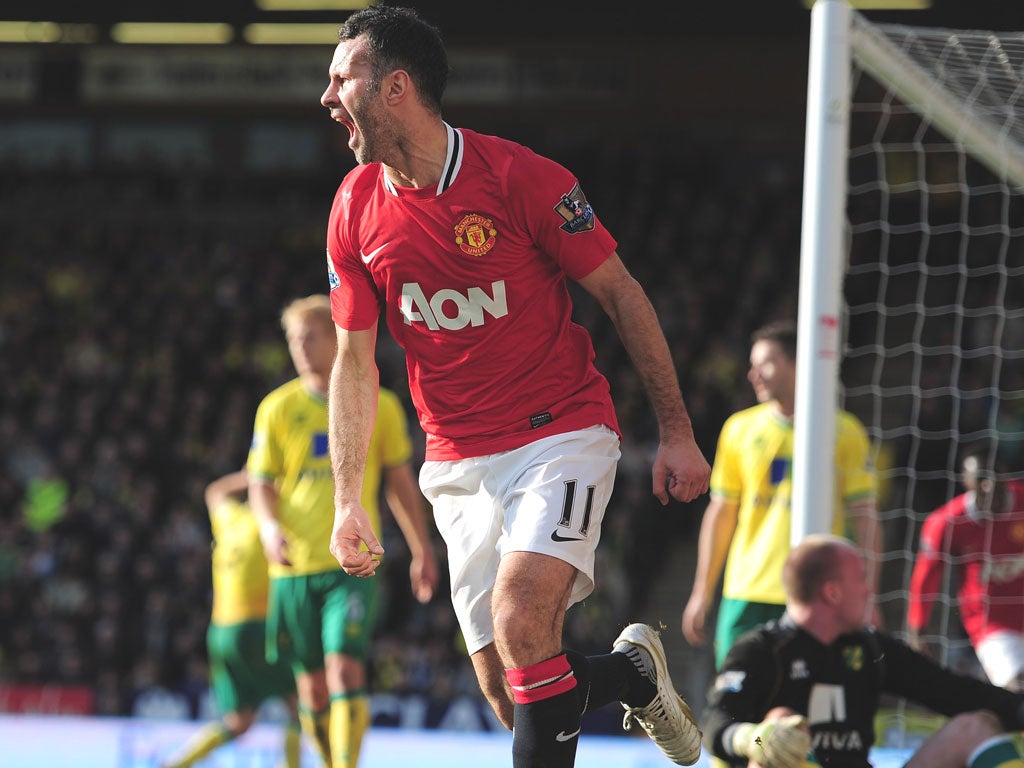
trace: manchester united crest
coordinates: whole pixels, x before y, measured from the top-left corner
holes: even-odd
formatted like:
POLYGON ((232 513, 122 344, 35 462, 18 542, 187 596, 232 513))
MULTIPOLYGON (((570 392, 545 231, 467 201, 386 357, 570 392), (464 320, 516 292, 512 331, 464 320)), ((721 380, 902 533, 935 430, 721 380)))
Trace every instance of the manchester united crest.
POLYGON ((488 253, 495 245, 497 232, 491 219, 475 213, 471 213, 464 216, 455 229, 455 242, 464 253, 474 256, 482 256, 488 253))

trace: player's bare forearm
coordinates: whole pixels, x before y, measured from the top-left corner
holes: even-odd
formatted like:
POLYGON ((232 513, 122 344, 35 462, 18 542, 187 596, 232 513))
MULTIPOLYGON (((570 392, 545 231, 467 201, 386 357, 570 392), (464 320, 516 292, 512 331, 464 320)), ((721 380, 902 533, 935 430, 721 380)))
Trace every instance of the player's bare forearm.
POLYGON ((710 467, 695 442, 692 426, 682 398, 673 361, 654 309, 641 286, 628 272, 617 255, 613 254, 599 267, 579 282, 598 300, 615 325, 619 335, 640 377, 658 421, 660 434, 659 449, 652 470, 652 491, 664 505, 670 497, 688 502, 707 491, 710 467))
MULTIPOLYGON (((868 498, 851 503, 847 508, 847 515, 851 522, 856 540, 863 552, 867 564, 868 578, 872 591, 877 595, 880 582, 883 553, 883 535, 874 499, 868 498)), ((876 601, 871 607, 870 616, 866 618, 873 626, 881 628, 885 625, 880 607, 876 601)))
POLYGON ((702 593, 706 599, 711 599, 715 592, 726 562, 738 521, 738 503, 716 495, 712 498, 705 511, 698 538, 698 558, 693 591, 702 593))
POLYGON ((335 504, 339 507, 349 504, 358 504, 361 498, 366 459, 377 411, 379 376, 374 356, 375 341, 366 337, 366 332, 354 333, 338 329, 338 352, 331 372, 328 407, 329 417, 329 447, 335 486, 335 504))
POLYGON ((433 557, 433 550, 423 508, 424 504, 410 465, 407 463, 386 469, 385 486, 385 496, 392 512, 414 557, 427 556, 433 557))
POLYGON ((698 553, 694 584, 683 612, 682 623, 683 634, 691 644, 701 645, 707 640, 706 619, 710 611, 718 582, 721 576, 735 530, 738 517, 738 505, 719 497, 713 497, 704 514, 698 538, 698 553))
POLYGON ((594 293, 613 322, 625 348, 642 382, 658 420, 662 441, 692 440, 693 433, 691 422, 683 401, 670 351, 654 309, 640 284, 625 269, 616 255, 582 282, 590 290, 592 279, 600 279, 594 293), (607 269, 610 274, 598 276, 598 272, 607 269))
POLYGON ((847 515, 851 522, 857 542, 863 551, 868 562, 872 588, 877 590, 880 575, 884 544, 882 527, 878 518, 877 507, 873 498, 867 498, 850 503, 847 509, 847 515))
POLYGON ((385 487, 385 497, 409 547, 412 558, 410 566, 410 578, 413 592, 419 602, 428 603, 435 592, 439 578, 434 551, 424 511, 423 499, 410 466, 406 463, 386 470, 385 487))
POLYGON ((243 498, 248 489, 248 478, 247 471, 242 469, 219 477, 207 485, 204 494, 204 500, 208 509, 213 509, 229 498, 243 498))
POLYGON ((286 565, 290 564, 287 555, 287 543, 281 530, 278 518, 279 496, 277 489, 272 483, 264 479, 250 476, 248 488, 249 505, 257 521, 261 540, 266 556, 270 562, 286 565))
POLYGON ((376 324, 370 330, 352 332, 338 328, 338 350, 331 373, 328 404, 329 422, 329 446, 335 486, 335 510, 330 551, 347 573, 358 576, 373 576, 383 551, 361 502, 366 460, 377 412, 379 376, 374 356, 376 324))
POLYGON ((273 484, 261 478, 250 476, 248 480, 248 493, 249 505, 259 523, 266 521, 277 522, 278 494, 273 484))

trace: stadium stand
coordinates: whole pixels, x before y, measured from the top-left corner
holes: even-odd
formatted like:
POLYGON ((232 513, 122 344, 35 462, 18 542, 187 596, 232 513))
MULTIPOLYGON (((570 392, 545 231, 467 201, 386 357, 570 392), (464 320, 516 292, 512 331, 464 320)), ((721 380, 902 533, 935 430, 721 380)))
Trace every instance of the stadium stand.
MULTIPOLYGON (((188 695, 194 716, 206 682, 204 638, 209 606, 209 532, 201 507, 201 488, 212 477, 240 466, 258 397, 290 374, 277 323, 278 310, 289 298, 326 289, 321 255, 326 207, 344 167, 305 177, 160 170, 144 162, 97 169, 29 168, 9 158, 0 170, 0 239, 6 244, 0 286, 0 375, 5 380, 0 449, 0 681, 92 686, 97 714, 130 715, 138 697, 155 686, 188 695)), ((659 306, 704 451, 710 456, 725 415, 751 399, 744 377, 747 334, 753 323, 795 309, 800 176, 795 162, 690 150, 672 157, 572 141, 555 134, 544 149, 579 172, 588 195, 620 242, 619 249, 659 306)), ((610 325, 586 296, 578 296, 578 319, 593 328, 602 370, 609 371, 626 435, 625 454, 602 548, 607 567, 599 591, 569 618, 572 643, 584 651, 626 621, 676 542, 694 534, 703 502, 665 514, 649 494, 646 458, 656 440, 641 390, 610 325)), ((421 608, 408 596, 402 567, 388 569, 384 610, 372 662, 374 689, 446 696, 476 691, 445 594, 421 608)), ((385 344, 382 376, 399 392, 406 391, 401 353, 385 344)), ((392 557, 401 559, 401 536, 389 536, 392 557)))

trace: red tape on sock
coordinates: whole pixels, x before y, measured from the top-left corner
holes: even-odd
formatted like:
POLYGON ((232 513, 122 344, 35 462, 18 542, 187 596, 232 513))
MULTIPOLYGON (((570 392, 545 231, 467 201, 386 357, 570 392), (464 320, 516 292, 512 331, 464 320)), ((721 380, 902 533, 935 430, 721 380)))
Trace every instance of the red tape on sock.
POLYGON ((576 680, 571 667, 564 653, 547 660, 521 668, 509 669, 504 672, 511 687, 514 701, 519 704, 528 704, 550 698, 573 689, 576 685, 576 680))

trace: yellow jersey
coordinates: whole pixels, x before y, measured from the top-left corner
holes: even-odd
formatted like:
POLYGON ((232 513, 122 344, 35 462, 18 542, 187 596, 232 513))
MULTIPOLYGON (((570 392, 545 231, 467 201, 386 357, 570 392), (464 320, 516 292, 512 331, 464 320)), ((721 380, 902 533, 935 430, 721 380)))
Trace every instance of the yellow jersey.
POLYGON ((250 509, 242 502, 229 498, 208 511, 214 540, 212 558, 212 584, 213 598, 211 622, 218 625, 230 625, 265 619, 267 611, 268 587, 268 565, 259 536, 258 525, 250 509))
MULTIPOLYGON (((268 394, 257 409, 254 431, 247 466, 250 475, 275 485, 279 495, 278 518, 287 543, 290 566, 270 563, 270 576, 303 575, 341 568, 329 550, 334 515, 334 486, 328 447, 328 415, 326 398, 308 390, 297 377, 268 394)), ((410 461, 412 449, 404 411, 396 395, 381 387, 378 398, 378 413, 368 450, 361 503, 368 513, 375 533, 380 537, 379 500, 383 470, 410 461)))
MULTIPOLYGON (((723 584, 723 597, 739 600, 784 605, 785 595, 781 579, 783 564, 790 550, 793 437, 793 423, 778 413, 774 401, 736 412, 725 423, 720 434, 710 482, 712 494, 738 504, 738 521, 728 554, 723 584)), ((869 460, 869 443, 865 429, 858 419, 848 412, 840 411, 837 416, 833 533, 850 537, 844 512, 852 502, 876 496, 876 482, 869 460)))

